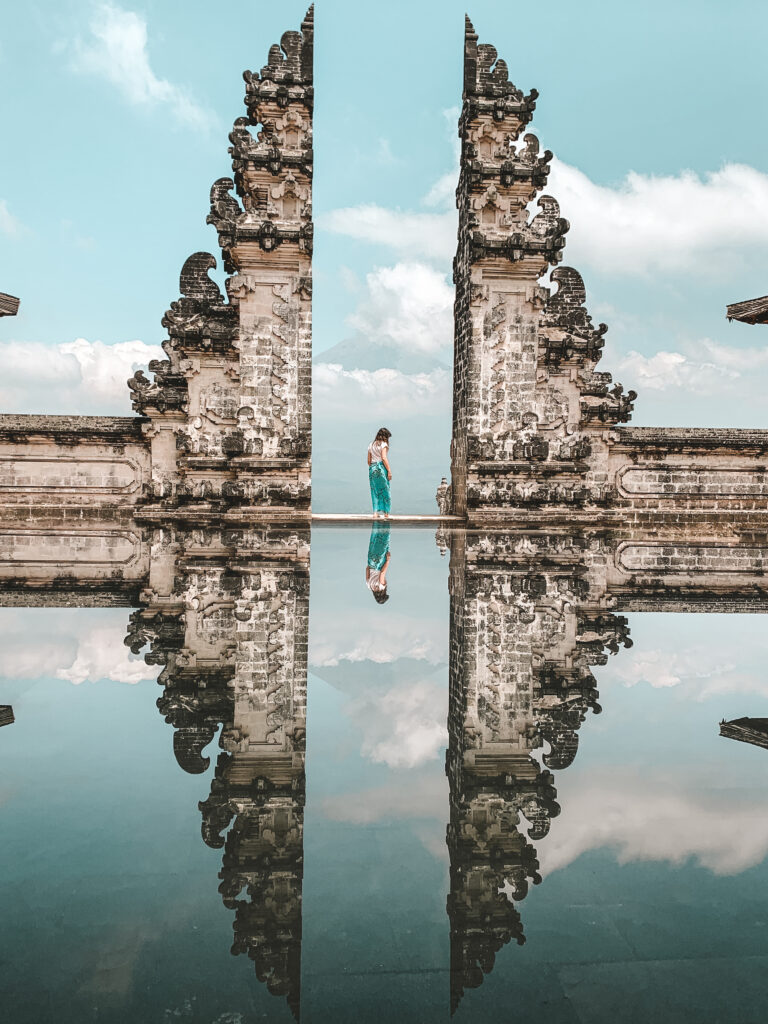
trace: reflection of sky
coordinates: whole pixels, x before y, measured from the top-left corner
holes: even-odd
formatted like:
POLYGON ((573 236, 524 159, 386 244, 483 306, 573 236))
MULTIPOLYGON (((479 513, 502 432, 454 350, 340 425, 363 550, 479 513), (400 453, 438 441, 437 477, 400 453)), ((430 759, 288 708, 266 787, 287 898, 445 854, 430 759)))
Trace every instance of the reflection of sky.
MULTIPOLYGON (((188 776, 178 768, 172 751, 172 733, 154 706, 161 689, 151 680, 130 687, 105 679, 98 685, 75 686, 50 676, 24 680, 23 687, 0 677, 0 702, 12 695, 17 722, 0 730, 0 988, 3 994, 2 1019, 10 1024, 153 1021, 244 1021, 257 1008, 274 1020, 290 1020, 290 1013, 258 983, 249 964, 231 958, 232 914, 223 905, 216 886, 221 854, 202 843, 197 802, 207 796, 211 776, 188 776)), ((120 662, 128 613, 83 609, 74 614, 84 633, 108 619, 111 624, 111 651, 120 662)), ((9 612, 0 610, 0 632, 5 639, 8 622, 29 625, 41 617, 37 611, 9 612)))
MULTIPOLYGON (((595 670, 603 712, 584 723, 575 764, 555 777, 562 812, 538 847, 543 880, 520 905, 527 945, 504 947, 482 988, 465 993, 456 1020, 499 1022, 530 1012, 547 1021, 763 1021, 768 1005, 758 980, 768 960, 768 827, 765 816, 768 751, 718 737, 719 719, 765 714, 765 634, 760 616, 632 615, 633 646, 595 670)), ((161 689, 123 647, 127 610, 2 610, 0 702, 14 704, 17 722, 0 730, 0 988, 15 1009, 10 1021, 237 1021, 289 1019, 283 1001, 269 996, 245 957, 231 958, 232 916, 217 892, 221 853, 202 844, 197 801, 206 797, 211 778, 184 775, 172 755, 172 732, 154 706, 161 689)), ((304 1021, 448 1021, 447 784, 444 773, 448 626, 447 561, 439 557, 431 531, 393 529, 389 603, 377 606, 364 584, 367 531, 324 529, 313 532, 302 968, 304 1021)))

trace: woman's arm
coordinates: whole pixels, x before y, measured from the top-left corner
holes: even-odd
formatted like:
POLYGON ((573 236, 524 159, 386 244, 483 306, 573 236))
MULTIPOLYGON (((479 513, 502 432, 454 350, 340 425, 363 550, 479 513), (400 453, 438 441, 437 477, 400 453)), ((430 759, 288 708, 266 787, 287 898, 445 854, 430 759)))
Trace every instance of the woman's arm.
POLYGON ((370 466, 372 462, 372 457, 370 449, 368 449, 367 454, 367 464, 370 466))
POLYGON ((387 471, 388 480, 392 481, 391 480, 392 477, 391 470, 388 459, 388 445, 384 445, 382 448, 382 461, 387 471))

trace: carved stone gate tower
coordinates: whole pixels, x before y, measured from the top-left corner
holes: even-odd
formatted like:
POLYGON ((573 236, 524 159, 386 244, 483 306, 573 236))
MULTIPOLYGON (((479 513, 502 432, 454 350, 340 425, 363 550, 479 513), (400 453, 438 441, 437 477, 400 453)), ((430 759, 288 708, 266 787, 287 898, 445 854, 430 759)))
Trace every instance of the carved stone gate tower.
POLYGON ((245 72, 247 115, 236 119, 230 138, 234 180, 220 177, 212 187, 208 222, 216 227, 224 265, 228 302, 207 274, 217 263, 209 253, 196 253, 187 260, 181 274, 182 298, 172 304, 162 320, 170 335, 163 345, 169 360, 153 363, 154 384, 140 373, 131 381, 135 410, 151 418, 152 479, 150 501, 162 506, 201 501, 223 508, 238 504, 296 511, 309 510, 311 468, 311 295, 312 213, 313 11, 311 7, 299 32, 285 32, 279 45, 273 45, 261 73, 245 72), (242 203, 230 193, 234 187, 242 203))
POLYGON ((753 430, 625 427, 637 395, 612 382, 611 374, 596 371, 607 327, 594 325, 585 306, 586 291, 580 274, 571 267, 559 267, 568 227, 554 198, 544 194, 552 152, 541 152, 535 134, 520 135, 533 116, 537 92, 525 95, 509 81, 507 67, 491 45, 482 45, 467 18, 465 32, 463 105, 458 128, 462 146, 458 189, 459 231, 454 273, 456 287, 454 391, 451 494, 441 505, 470 522, 510 521, 522 510, 591 518, 641 517, 692 512, 710 517, 743 515, 765 510, 768 493, 765 469, 768 432, 753 430), (543 277, 553 266, 550 283, 543 277))

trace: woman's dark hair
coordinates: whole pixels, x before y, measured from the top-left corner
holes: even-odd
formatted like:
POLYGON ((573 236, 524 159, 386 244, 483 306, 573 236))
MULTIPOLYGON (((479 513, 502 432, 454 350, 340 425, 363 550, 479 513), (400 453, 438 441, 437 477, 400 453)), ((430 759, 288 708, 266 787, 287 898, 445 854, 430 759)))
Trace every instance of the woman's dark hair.
POLYGON ((389 596, 386 589, 381 591, 372 591, 374 598, 377 603, 382 604, 389 600, 389 596))
POLYGON ((376 441, 382 440, 387 442, 391 436, 391 432, 386 428, 382 427, 378 431, 375 438, 376 441))

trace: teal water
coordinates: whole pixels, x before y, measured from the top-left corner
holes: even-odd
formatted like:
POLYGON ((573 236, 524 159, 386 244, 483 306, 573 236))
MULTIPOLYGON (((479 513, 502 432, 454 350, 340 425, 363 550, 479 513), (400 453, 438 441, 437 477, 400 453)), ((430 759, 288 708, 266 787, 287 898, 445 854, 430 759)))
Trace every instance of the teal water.
MULTIPOLYGON (((574 763, 554 775, 560 812, 545 837, 534 841, 541 879, 517 904, 526 941, 503 943, 478 988, 465 987, 454 1018, 463 1022, 505 1022, 525 1013, 550 1022, 678 1021, 761 1023, 768 1017, 768 997, 762 979, 768 958, 768 751, 719 737, 719 719, 767 714, 766 635, 758 615, 634 614, 628 618, 634 645, 594 669, 603 711, 584 720, 574 763)), ((233 1024, 293 1019, 286 1001, 260 981, 247 955, 231 956, 234 914, 218 892, 222 853, 201 841, 199 804, 211 791, 217 743, 207 773, 187 775, 174 758, 171 730, 156 707, 158 669, 129 654, 123 643, 129 613, 124 609, 0 609, 0 703, 13 705, 16 722, 0 729, 0 1017, 11 1024, 72 1021, 233 1024)), ((320 529, 312 536, 301 940, 301 1019, 307 1022, 450 1021, 451 943, 446 901, 452 884, 446 834, 451 798, 445 771, 450 644, 448 568, 428 530, 392 530, 387 604, 377 604, 364 584, 369 535, 363 530, 320 529)))

